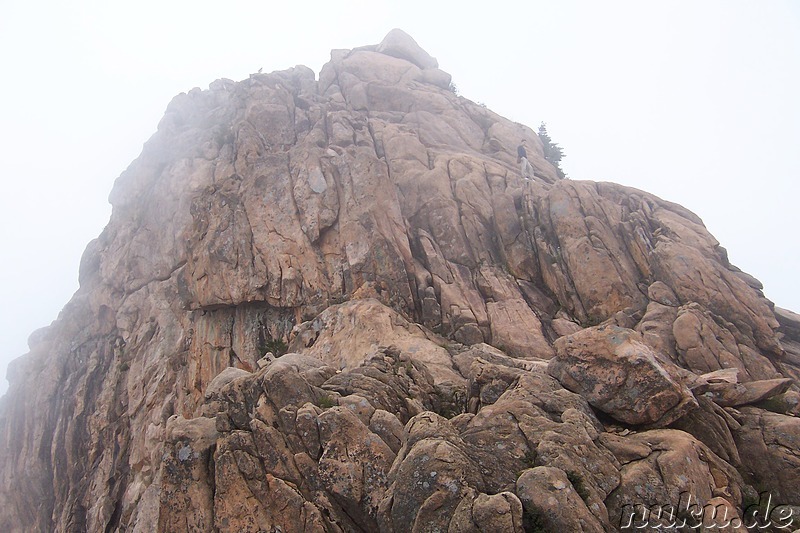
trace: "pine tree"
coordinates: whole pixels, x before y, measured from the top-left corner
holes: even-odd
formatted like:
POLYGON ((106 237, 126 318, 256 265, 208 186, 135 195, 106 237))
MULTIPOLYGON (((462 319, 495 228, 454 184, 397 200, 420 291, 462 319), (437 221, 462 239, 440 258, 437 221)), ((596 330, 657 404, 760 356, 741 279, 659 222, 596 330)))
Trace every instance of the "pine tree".
POLYGON ((553 143, 546 129, 546 125, 543 121, 539 126, 538 134, 543 143, 544 157, 549 162, 555 167, 560 178, 565 178, 566 176, 560 166, 562 158, 566 157, 561 147, 557 143, 553 143))

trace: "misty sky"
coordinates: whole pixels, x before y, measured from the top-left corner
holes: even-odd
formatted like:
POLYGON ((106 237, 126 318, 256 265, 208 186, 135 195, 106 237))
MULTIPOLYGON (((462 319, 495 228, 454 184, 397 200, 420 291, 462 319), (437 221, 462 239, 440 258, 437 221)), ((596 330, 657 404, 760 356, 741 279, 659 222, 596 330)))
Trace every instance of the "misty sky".
POLYGON ((223 77, 239 81, 262 67, 265 73, 303 63, 318 72, 331 50, 378 43, 392 27, 403 28, 450 73, 461 94, 513 120, 535 128, 542 120, 567 155, 562 165, 571 178, 616 182, 642 189, 695 211, 730 254, 732 262, 764 282, 766 295, 778 305, 800 311, 800 288, 794 279, 800 262, 797 245, 800 150, 800 2, 717 0, 670 1, 388 2, 286 2, 240 1, 218 2, 172 0, 156 2, 4 2, 0 24, 0 118, 0 174, 3 186, 0 195, 0 393, 4 392, 6 362, 25 353, 28 334, 52 321, 77 288, 78 263, 86 244, 100 233, 111 213, 107 198, 114 180, 140 152, 173 96, 223 77))

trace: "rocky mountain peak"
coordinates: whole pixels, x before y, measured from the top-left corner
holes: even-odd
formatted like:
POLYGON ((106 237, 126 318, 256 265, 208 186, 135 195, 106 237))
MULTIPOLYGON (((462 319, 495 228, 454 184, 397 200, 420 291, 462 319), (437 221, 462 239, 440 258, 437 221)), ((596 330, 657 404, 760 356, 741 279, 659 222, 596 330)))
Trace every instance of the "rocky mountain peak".
POLYGON ((683 494, 744 520, 762 491, 782 505, 798 505, 800 318, 765 299, 759 281, 736 268, 696 214, 648 193, 614 184, 560 179, 536 133, 452 92, 450 75, 404 31, 395 29, 378 45, 334 51, 318 75, 301 66, 235 81, 222 79, 174 98, 143 152, 113 184, 109 226, 86 248, 80 270, 81 286, 54 324, 31 337, 30 351, 10 368, 11 388, 0 404, 0 528, 4 531, 320 531, 523 530, 604 531, 618 529, 636 506, 678 505, 683 494), (533 172, 523 177, 515 148, 524 138, 533 172))
POLYGON ((401 29, 396 28, 391 30, 376 48, 377 52, 409 61, 422 69, 434 69, 439 67, 437 60, 431 56, 417 44, 415 40, 401 29))

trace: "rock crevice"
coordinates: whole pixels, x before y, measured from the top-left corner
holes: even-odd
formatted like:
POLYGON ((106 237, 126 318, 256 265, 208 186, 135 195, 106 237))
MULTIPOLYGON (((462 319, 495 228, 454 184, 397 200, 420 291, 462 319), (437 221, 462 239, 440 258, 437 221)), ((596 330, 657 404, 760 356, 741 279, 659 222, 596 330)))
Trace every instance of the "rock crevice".
POLYGON ((645 192, 616 184, 559 179, 536 133, 452 92, 450 75, 409 36, 395 29, 378 45, 335 51, 318 76, 301 66, 236 82, 222 79, 174 98, 154 134, 111 190, 112 217, 104 232, 87 247, 80 268, 81 287, 52 325, 31 335, 30 352, 9 366, 10 391, 0 402, 0 528, 4 531, 358 531, 615 530, 631 505, 662 506, 689 492, 703 505, 723 505, 741 518, 758 492, 769 491, 780 504, 797 505, 800 320, 793 312, 774 308, 755 279, 730 264, 724 251, 694 213, 645 192), (535 177, 526 181, 518 173, 515 148, 525 138, 535 177))

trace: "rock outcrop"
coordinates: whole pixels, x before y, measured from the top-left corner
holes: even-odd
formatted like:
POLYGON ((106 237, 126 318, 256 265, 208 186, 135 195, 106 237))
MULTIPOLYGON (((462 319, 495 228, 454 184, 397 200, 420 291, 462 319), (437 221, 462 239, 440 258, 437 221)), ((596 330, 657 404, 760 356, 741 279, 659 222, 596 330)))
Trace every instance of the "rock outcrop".
POLYGON ((769 492, 779 505, 798 505, 800 318, 766 300, 757 281, 729 263, 725 251, 692 212, 644 192, 614 184, 560 179, 535 132, 451 92, 449 74, 407 34, 395 29, 379 45, 335 51, 318 76, 301 66, 236 82, 223 79, 176 97, 138 159, 118 178, 109 197, 114 209, 108 227, 86 248, 79 272, 81 287, 53 324, 30 335, 30 352, 9 366, 10 390, 0 401, 0 530, 7 531, 432 531, 615 530, 636 510, 676 505, 687 492, 699 507, 725 508, 742 520, 759 493, 769 492), (513 149, 526 138, 535 179, 520 178, 513 149))
POLYGON ((668 361, 659 361, 657 355, 639 339, 636 332, 622 328, 601 326, 597 328, 588 328, 556 341, 557 355, 549 362, 548 371, 566 388, 581 395, 595 408, 621 422, 632 425, 667 426, 698 406, 692 392, 681 382, 679 370, 668 361))

